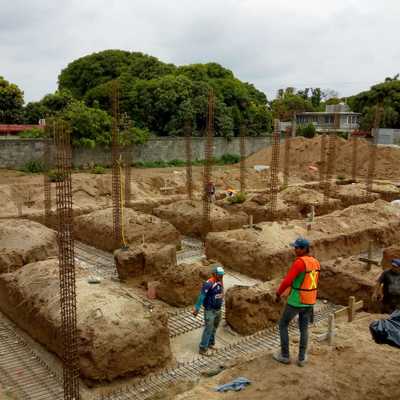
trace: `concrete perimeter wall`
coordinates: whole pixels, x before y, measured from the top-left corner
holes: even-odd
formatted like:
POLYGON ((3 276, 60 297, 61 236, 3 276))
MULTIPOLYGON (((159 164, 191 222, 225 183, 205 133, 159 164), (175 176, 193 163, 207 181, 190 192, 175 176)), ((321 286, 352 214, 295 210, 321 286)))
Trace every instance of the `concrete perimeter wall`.
MULTIPOLYGON (((16 169, 20 168, 30 161, 35 160, 41 160, 43 153, 43 141, 40 139, 0 139, 0 168, 5 168, 16 169)), ((185 160, 185 142, 184 138, 158 138, 151 139, 143 145, 137 145, 132 147, 132 161, 137 162, 156 161, 160 160, 169 161, 176 159, 185 160)), ((94 164, 107 165, 111 165, 111 149, 98 147, 94 149, 79 148, 73 150, 73 163, 74 167, 88 166, 94 164)), ((240 138, 234 138, 230 140, 218 137, 214 139, 214 156, 218 158, 225 154, 240 154, 240 138)), ((246 150, 247 156, 270 144, 270 137, 246 137, 246 150)), ((192 138, 192 159, 204 159, 204 138, 192 138)))

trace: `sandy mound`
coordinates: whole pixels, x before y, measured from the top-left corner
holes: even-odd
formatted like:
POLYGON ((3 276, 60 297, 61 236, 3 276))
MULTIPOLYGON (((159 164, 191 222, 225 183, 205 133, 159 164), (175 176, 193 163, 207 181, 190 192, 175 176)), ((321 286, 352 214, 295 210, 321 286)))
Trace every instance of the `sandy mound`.
MULTIPOLYGON (((140 245, 144 239, 146 243, 155 243, 178 244, 180 241, 180 233, 168 222, 160 219, 154 216, 138 212, 131 209, 124 208, 123 216, 125 235, 125 239, 128 246, 140 245)), ((107 209, 97 211, 76 218, 74 227, 76 238, 90 245, 106 251, 113 251, 115 248, 113 237, 113 211, 111 207, 107 209)))
POLYGON ((243 286, 235 286, 229 289, 226 293, 225 310, 226 308, 226 321, 234 330, 244 335, 249 335, 273 325, 279 320, 282 306, 274 301, 275 293, 278 282, 269 282, 249 287, 243 286))
MULTIPOLYGON (((366 202, 367 197, 368 193, 365 189, 365 185, 359 184, 352 184, 348 185, 336 185, 331 192, 331 196, 335 198, 340 199, 344 207, 348 207, 352 205, 361 204, 366 202)), ((378 193, 371 193, 370 195, 371 201, 375 201, 381 197, 378 193)))
MULTIPOLYGON (((309 174, 309 165, 320 166, 320 157, 321 135, 311 139, 307 139, 302 137, 298 137, 291 139, 291 148, 290 167, 291 173, 296 175, 309 174)), ((400 164, 400 148, 384 146, 378 146, 376 164, 376 176, 383 179, 388 178, 399 178, 400 164)), ((341 138, 337 138, 336 159, 336 173, 340 174, 351 175, 353 152, 352 142, 341 138)), ((357 154, 357 176, 365 176, 368 169, 368 161, 370 158, 369 143, 361 138, 358 143, 357 154)), ((271 164, 272 147, 268 147, 259 151, 247 158, 247 166, 253 166, 259 164, 271 164)), ((284 142, 280 147, 281 154, 280 161, 282 169, 283 167, 284 142)))
POLYGON ((372 302, 372 295, 377 279, 382 272, 381 268, 372 265, 370 272, 367 269, 366 263, 359 261, 358 257, 351 257, 349 258, 339 258, 334 261, 324 262, 321 268, 321 274, 319 282, 319 288, 318 297, 326 299, 336 304, 347 306, 348 302, 349 296, 355 296, 356 300, 364 300, 364 309, 371 312, 378 312, 378 304, 372 302))
MULTIPOLYGON (((183 200, 175 203, 159 207, 154 210, 154 214, 163 219, 167 220, 179 230, 183 234, 200 236, 203 231, 203 205, 202 201, 195 201, 183 200)), ((246 214, 240 213, 233 215, 219 206, 212 204, 211 207, 211 231, 221 231, 238 228, 242 226, 248 222, 248 218, 246 214)))
POLYGON ((7 219, 0 221, 0 273, 13 271, 29 263, 42 260, 56 255, 58 251, 56 233, 41 224, 27 220, 19 219, 7 219))
MULTIPOLYGON (((80 372, 83 377, 94 380, 110 380, 116 377, 131 374, 142 375, 165 365, 171 358, 166 317, 156 310, 151 313, 140 304, 125 295, 116 283, 104 281, 96 285, 87 284, 87 273, 77 266, 76 270, 77 274, 76 283, 78 318, 78 340, 80 372)), ((49 260, 31 264, 13 273, 0 275, 0 306, 2 311, 33 337, 61 357, 62 351, 62 339, 60 329, 58 263, 54 258, 49 260)))

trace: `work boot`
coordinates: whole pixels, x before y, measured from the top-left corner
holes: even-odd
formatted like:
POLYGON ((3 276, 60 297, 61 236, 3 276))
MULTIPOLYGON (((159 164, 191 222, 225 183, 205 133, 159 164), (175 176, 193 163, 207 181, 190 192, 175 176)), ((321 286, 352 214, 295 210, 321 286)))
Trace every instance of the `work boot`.
POLYGON ((199 348, 199 354, 203 356, 210 356, 210 353, 207 348, 199 348))
POLYGON ((297 364, 300 367, 304 367, 306 364, 308 360, 307 354, 306 356, 305 354, 304 359, 300 359, 300 358, 298 359, 297 364))
POLYGON ((208 349, 209 348, 211 350, 218 350, 219 348, 217 345, 213 344, 214 345, 209 345, 208 349))
POLYGON ((273 358, 274 360, 284 364, 290 364, 290 362, 291 362, 289 357, 284 357, 280 352, 278 353, 273 354, 273 358))

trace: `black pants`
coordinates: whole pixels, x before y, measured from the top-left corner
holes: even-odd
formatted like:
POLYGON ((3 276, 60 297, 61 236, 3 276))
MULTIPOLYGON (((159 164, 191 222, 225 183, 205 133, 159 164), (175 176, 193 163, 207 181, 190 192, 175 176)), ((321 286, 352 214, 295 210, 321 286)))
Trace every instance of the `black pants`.
POLYGON ((288 327, 291 321, 298 315, 299 317, 298 321, 299 323, 300 336, 299 349, 299 360, 304 360, 306 353, 308 341, 308 324, 312 321, 313 315, 313 307, 294 307, 287 304, 280 321, 279 324, 281 347, 281 356, 289 358, 289 340, 288 327))

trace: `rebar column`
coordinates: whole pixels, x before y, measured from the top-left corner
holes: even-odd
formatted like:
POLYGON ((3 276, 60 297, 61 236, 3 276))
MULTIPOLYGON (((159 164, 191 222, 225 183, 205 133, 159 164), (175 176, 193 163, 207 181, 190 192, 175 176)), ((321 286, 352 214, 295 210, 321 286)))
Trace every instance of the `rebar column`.
POLYGON ((184 128, 185 141, 186 161, 186 187, 189 201, 193 199, 193 186, 192 163, 192 126, 190 122, 186 120, 184 128))
POLYGON ((132 149, 130 146, 126 146, 124 150, 124 173, 125 177, 124 180, 125 202, 124 206, 128 207, 130 206, 131 198, 131 175, 132 153, 132 149))
POLYGON ((324 189, 325 184, 326 172, 326 143, 327 141, 326 134, 324 131, 321 136, 321 142, 320 140, 321 145, 320 150, 320 161, 319 165, 320 183, 320 189, 324 189))
POLYGON ((206 235, 210 232, 211 222, 211 203, 215 194, 215 187, 211 180, 213 157, 213 147, 214 125, 214 93, 212 89, 210 89, 208 95, 208 105, 207 122, 205 148, 205 160, 203 174, 203 228, 203 244, 205 244, 206 235))
POLYGON ((336 132, 330 132, 329 135, 328 147, 327 162, 326 172, 324 186, 324 190, 323 192, 324 196, 323 200, 325 207, 328 203, 331 195, 332 187, 332 179, 334 175, 336 168, 336 132))
POLYGON ((270 210, 271 218, 275 219, 277 212, 277 204, 279 188, 279 180, 278 173, 279 169, 280 147, 280 123, 278 119, 274 119, 274 127, 272 149, 272 156, 270 170, 270 193, 271 197, 270 206, 270 210))
POLYGON ((77 334, 76 286, 75 279, 73 218, 72 197, 71 166, 72 162, 69 130, 64 121, 59 120, 56 124, 55 140, 56 148, 56 161, 58 176, 61 177, 56 183, 57 232, 57 236, 59 249, 59 275, 61 318, 61 329, 63 341, 63 376, 64 400, 79 400, 80 396, 79 391, 79 364, 77 334))
POLYGON ((51 168, 52 161, 51 152, 52 138, 54 138, 55 121, 52 121, 50 125, 45 127, 45 133, 43 155, 43 174, 44 196, 44 224, 48 227, 51 223, 51 182, 49 177, 49 173, 51 168))
POLYGON ((247 130, 245 125, 241 125, 240 130, 240 192, 244 194, 246 191, 246 138, 247 130))
POLYGON ((121 165, 122 161, 121 156, 121 152, 119 140, 119 92, 118 83, 114 80, 112 87, 111 99, 112 109, 112 117, 113 121, 112 124, 112 191, 113 213, 113 232, 115 248, 122 248, 122 210, 121 187, 121 165))
POLYGON ((357 167, 358 147, 358 138, 353 132, 352 139, 352 181, 354 181, 355 183, 357 176, 357 167))
POLYGON ((285 133, 285 142, 284 163, 284 172, 283 170, 284 178, 283 186, 286 187, 289 185, 290 165, 290 149, 291 145, 292 129, 287 129, 285 133))

